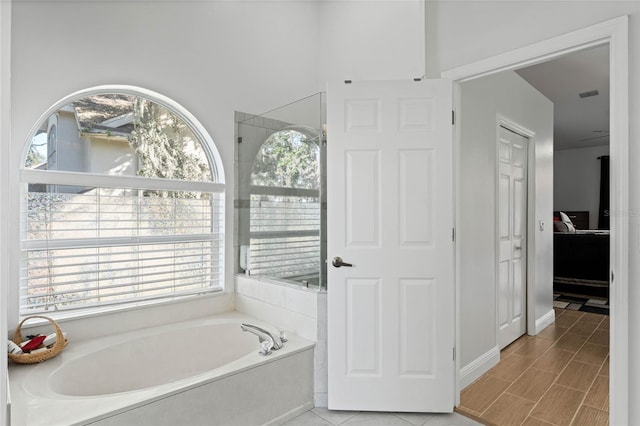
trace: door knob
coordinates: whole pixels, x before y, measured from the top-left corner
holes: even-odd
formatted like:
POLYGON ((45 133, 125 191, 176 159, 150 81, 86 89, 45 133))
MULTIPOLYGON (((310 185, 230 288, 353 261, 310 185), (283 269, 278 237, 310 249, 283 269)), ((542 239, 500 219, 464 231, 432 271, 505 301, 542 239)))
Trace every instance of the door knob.
POLYGON ((333 262, 332 260, 332 265, 337 268, 344 266, 347 267, 352 267, 353 265, 349 263, 345 263, 341 257, 334 257, 333 262))

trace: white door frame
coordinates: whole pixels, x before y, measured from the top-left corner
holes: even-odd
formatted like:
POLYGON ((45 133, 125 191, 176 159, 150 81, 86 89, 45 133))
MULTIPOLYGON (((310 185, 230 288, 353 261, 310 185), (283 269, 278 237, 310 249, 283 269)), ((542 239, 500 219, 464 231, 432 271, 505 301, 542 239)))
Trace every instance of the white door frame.
MULTIPOLYGON (((527 332, 535 329, 535 316, 530 314, 529 303, 535 296, 533 283, 535 278, 533 269, 535 261, 535 244, 534 239, 529 237, 535 232, 535 179, 531 179, 531 174, 535 172, 535 132, 509 119, 502 114, 498 114, 496 122, 496 144, 499 144, 499 128, 503 127, 528 139, 526 150, 527 159, 525 172, 527 187, 525 226, 525 239, 526 243, 525 260, 526 269, 525 280, 526 301, 524 314, 527 332)), ((495 188, 496 193, 495 206, 497 213, 500 206, 499 187, 499 175, 496 169, 495 188)), ((496 337, 499 332, 499 286, 496 286, 496 337)), ((495 265, 495 276, 499 279, 499 258, 497 255, 495 265)), ((495 163, 499 168, 499 150, 496 149, 495 163)), ((499 225, 498 213, 496 214, 495 223, 497 236, 499 225)), ((496 238, 495 251, 499 254, 499 238, 496 238)))
MULTIPOLYGON (((11 2, 3 1, 0 4, 0 53, 0 116, 0 141, 2 141, 0 148, 0 203, 7 206, 8 196, 8 182, 10 159, 9 150, 11 133, 10 132, 10 97, 11 27, 11 16, 12 6, 11 2)), ((0 263, 0 330, 8 330, 8 303, 7 305, 9 276, 8 271, 9 260, 8 251, 8 244, 9 218, 6 209, 0 212, 0 263)), ((10 399, 8 382, 7 355, 3 352, 0 356, 0 424, 10 424, 10 399)))
MULTIPOLYGON (((629 364, 628 323, 629 229, 629 217, 624 213, 629 211, 629 167, 628 163, 629 139, 628 17, 626 15, 591 26, 443 72, 440 76, 460 83, 504 71, 512 70, 547 61, 569 53, 604 44, 610 44, 610 186, 610 206, 612 212, 619 212, 611 216, 610 259, 610 269, 615 278, 615 285, 610 286, 611 327, 610 342, 610 424, 628 424, 629 401, 628 397, 629 381, 627 376, 629 364)), ((456 244, 456 346, 460 347, 459 265, 460 251, 456 244)), ((454 173, 460 173, 459 162, 460 134, 457 128, 454 132, 454 173)), ((455 200, 459 195, 459 178, 454 176, 455 200)), ((454 98, 455 110, 460 110, 460 96, 458 92, 454 98)), ((457 404, 459 404, 460 381, 458 372, 456 387, 457 404)), ((456 228, 460 229, 459 215, 456 210, 455 217, 456 228)), ((459 373, 459 357, 456 357, 456 369, 459 373)), ((534 300, 528 300, 527 309, 531 308, 534 300)))

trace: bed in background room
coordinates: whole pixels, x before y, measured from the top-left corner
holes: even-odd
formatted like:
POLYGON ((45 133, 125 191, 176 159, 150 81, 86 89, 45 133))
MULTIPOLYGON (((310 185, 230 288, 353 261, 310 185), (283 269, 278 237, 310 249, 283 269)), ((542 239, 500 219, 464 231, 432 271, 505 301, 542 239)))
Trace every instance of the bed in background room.
POLYGON ((582 298, 585 305, 582 310, 591 310, 599 313, 599 307, 608 306, 609 288, 609 230, 588 230, 589 212, 554 212, 554 293, 571 304, 571 296, 575 296, 574 302, 578 303, 582 298), (595 305, 593 309, 589 309, 588 304, 595 305), (590 297, 595 298, 590 301, 590 297))

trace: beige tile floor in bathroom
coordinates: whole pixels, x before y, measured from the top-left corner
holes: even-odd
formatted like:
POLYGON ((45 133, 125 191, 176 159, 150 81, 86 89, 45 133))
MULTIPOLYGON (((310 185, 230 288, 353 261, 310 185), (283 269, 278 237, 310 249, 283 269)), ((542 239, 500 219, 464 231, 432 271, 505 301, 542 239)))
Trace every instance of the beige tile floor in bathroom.
POLYGON ((349 411, 332 411, 325 408, 315 408, 308 411, 284 424, 287 426, 336 426, 340 425, 349 426, 359 425, 364 426, 456 426, 479 425, 481 424, 458 413, 442 414, 414 413, 359 412, 349 411))

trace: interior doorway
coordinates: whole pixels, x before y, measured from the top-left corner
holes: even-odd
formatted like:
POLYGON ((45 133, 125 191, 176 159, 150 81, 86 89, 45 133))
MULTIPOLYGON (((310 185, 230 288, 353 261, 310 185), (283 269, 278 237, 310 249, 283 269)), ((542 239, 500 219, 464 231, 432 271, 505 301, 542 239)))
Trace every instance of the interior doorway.
MULTIPOLYGON (((606 44, 610 45, 611 92, 610 111, 612 119, 610 144, 611 156, 611 210, 616 211, 628 211, 628 166, 625 162, 628 150, 628 124, 627 17, 616 19, 498 56, 442 73, 444 77, 460 82, 468 81, 508 70, 514 70, 555 58, 586 48, 606 44)), ((628 219, 623 216, 612 216, 611 221, 611 266, 612 278, 615 272, 616 286, 612 288, 610 299, 612 329, 616 330, 611 336, 611 372, 610 376, 611 398, 611 422, 625 424, 628 411, 628 381, 626 374, 628 367, 628 343, 625 338, 627 327, 628 308, 625 304, 628 292, 628 264, 625 254, 628 250, 628 219)), ((550 260, 539 253, 538 241, 534 241, 533 271, 537 278, 528 291, 528 329, 537 334, 554 320, 552 293, 544 291, 540 294, 538 285, 541 271, 553 271, 546 262, 550 260)), ((536 213, 533 224, 541 234, 552 225, 552 218, 536 213)), ((460 319, 468 313, 461 307, 459 273, 458 275, 458 328, 460 332, 460 319)), ((457 344, 461 343, 462 333, 457 332, 457 344)), ((457 259, 460 259, 460 249, 456 247, 457 259)), ((486 364, 477 363, 477 367, 486 368, 486 364)), ((455 226, 460 229, 459 216, 455 226)), ((544 159, 536 152, 537 160, 544 159)), ((551 176, 535 176, 544 179, 551 176)), ((552 232, 548 236, 551 243, 552 232)), ((456 267, 458 272, 459 260, 456 267)))
MULTIPOLYGON (((570 54, 532 67, 497 74, 461 84, 462 104, 461 159, 467 170, 477 170, 477 176, 466 174, 461 177, 462 193, 482 176, 483 163, 473 158, 476 143, 489 148, 492 142, 469 136, 483 133, 475 121, 492 119, 488 115, 496 112, 500 115, 523 121, 529 133, 525 135, 501 125, 496 126, 496 262, 496 281, 497 342, 501 361, 462 392, 460 411, 492 424, 517 424, 527 421, 545 421, 557 424, 598 424, 608 419, 609 336, 607 311, 608 293, 601 297, 599 293, 608 290, 609 230, 598 229, 598 220, 589 221, 591 203, 597 220, 599 205, 599 156, 608 155, 608 133, 599 130, 609 128, 608 105, 608 44, 570 54), (537 180, 536 174, 555 177, 553 184, 545 186, 544 193, 530 198, 530 203, 553 201, 554 221, 547 222, 553 231, 553 284, 531 289, 552 293, 556 321, 542 330, 529 330, 526 336, 524 300, 526 285, 526 255, 521 249, 526 246, 526 156, 528 143, 545 145, 545 130, 551 128, 554 157, 560 152, 561 161, 542 166, 531 163, 532 179, 537 180), (543 96, 553 103, 553 123, 545 112, 543 96), (602 98, 580 96, 585 87, 591 87, 590 92, 599 92, 602 98), (551 193, 571 191, 573 197, 551 197, 551 193), (558 173, 558 166, 573 169, 567 173, 558 173), (571 81, 562 80, 573 66, 571 81), (464 99, 469 96, 479 98, 476 103, 464 99), (590 136, 594 128, 598 129, 596 138, 590 136), (570 180, 571 174, 578 174, 577 179, 570 180), (482 111, 477 110, 476 105, 482 105, 482 111)), ((474 217, 491 206, 479 206, 472 214, 460 213, 468 226, 474 217)), ((467 246, 470 241, 461 235, 460 243, 467 246)), ((474 197, 467 189, 465 197, 474 197)))
POLYGON ((575 52, 553 60, 516 70, 516 73, 552 101, 554 105, 553 221, 554 242, 553 275, 554 307, 566 309, 609 314, 609 265, 610 257, 609 200, 609 102, 609 45, 605 44, 575 52))

